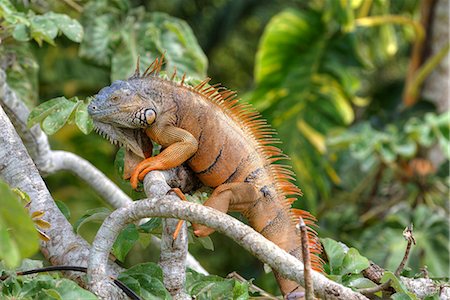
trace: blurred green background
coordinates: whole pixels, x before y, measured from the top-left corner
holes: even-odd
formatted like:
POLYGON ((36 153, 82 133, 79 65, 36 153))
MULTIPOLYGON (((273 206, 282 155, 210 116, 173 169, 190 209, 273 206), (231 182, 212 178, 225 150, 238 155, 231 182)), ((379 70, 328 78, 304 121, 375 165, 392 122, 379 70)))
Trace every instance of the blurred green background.
MULTIPOLYGON (((19 12, 42 14, 51 12, 66 14, 81 22, 85 36, 80 44, 62 35, 50 43, 43 33, 4 30, 0 47, 0 61, 8 73, 8 82, 32 106, 58 96, 85 98, 94 94, 113 80, 131 75, 138 54, 145 65, 166 50, 168 73, 174 67, 196 80, 207 76, 238 93, 244 100, 252 103, 279 132, 281 148, 293 158, 291 162, 304 195, 294 206, 310 210, 318 219, 320 237, 329 237, 357 248, 361 254, 388 269, 394 270, 404 254, 403 229, 412 221, 417 243, 409 259, 410 275, 418 273, 426 265, 431 277, 444 277, 449 275, 449 218, 448 203, 449 181, 449 111, 437 110, 436 99, 427 99, 419 95, 412 104, 405 102, 406 82, 413 44, 421 39, 428 28, 419 24, 421 2, 409 0, 339 1, 252 0, 240 1, 227 0, 81 1, 10 1, 19 12), (431 148, 441 152, 442 159, 437 163, 432 160, 431 148), (32 38, 42 44, 27 42, 32 38)), ((216 233, 212 236, 215 251, 207 250, 197 243, 191 245, 190 250, 210 273, 225 276, 234 270, 246 278, 256 278, 255 283, 272 293, 277 290, 273 275, 265 274, 259 262, 227 238, 216 233)), ((143 195, 132 192, 128 183, 122 181, 114 166, 117 149, 95 133, 84 135, 73 125, 67 125, 49 139, 53 148, 71 151, 87 159, 136 199, 143 195)), ((84 183, 68 173, 57 173, 45 179, 54 198, 69 206, 72 225, 89 209, 106 206, 104 202, 84 183)), ((126 266, 158 258, 158 250, 141 242, 127 256, 126 266)), ((89 242, 94 237, 98 224, 88 223, 79 231, 89 242)), ((7 30, 19 21, 5 19, 3 24, 7 30)), ((423 81, 416 80, 412 84, 419 90, 423 81)))

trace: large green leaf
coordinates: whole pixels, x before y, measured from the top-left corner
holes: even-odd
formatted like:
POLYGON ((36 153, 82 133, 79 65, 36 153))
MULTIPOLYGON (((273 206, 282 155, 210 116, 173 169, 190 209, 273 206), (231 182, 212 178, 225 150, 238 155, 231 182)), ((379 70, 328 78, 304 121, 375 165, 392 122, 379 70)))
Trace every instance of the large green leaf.
POLYGON ((159 266, 153 263, 146 263, 142 264, 139 264, 132 267, 127 270, 119 275, 118 279, 128 286, 130 288, 140 295, 144 299, 149 299, 153 300, 160 299, 171 299, 170 295, 163 285, 163 279, 162 272, 159 266))
POLYGON ((357 274, 359 273, 370 266, 369 260, 358 253, 360 252, 354 248, 350 248, 347 252, 345 256, 343 261, 343 265, 342 274, 350 273, 357 274))
POLYGON ((358 63, 348 55, 353 52, 351 45, 351 37, 337 31, 333 33, 323 22, 323 15, 312 10, 307 11, 285 10, 271 19, 264 32, 257 55, 255 69, 256 87, 250 99, 263 113, 279 131, 281 140, 289 142, 283 147, 293 159, 294 167, 310 205, 314 208, 318 190, 323 195, 327 196, 331 180, 337 184, 339 180, 331 165, 323 155, 326 151, 325 134, 333 128, 350 124, 354 117, 351 102, 359 83, 353 69, 358 63))
POLYGON ((61 32, 62 32, 70 39, 75 42, 81 43, 83 36, 83 28, 77 20, 73 19, 66 15, 50 12, 45 15, 50 18, 61 32))
POLYGON ((80 102, 77 107, 76 109, 75 116, 75 122, 78 127, 84 134, 88 134, 92 131, 93 127, 93 121, 91 117, 89 115, 87 110, 88 106, 88 103, 82 102, 80 102))
POLYGON ((55 39, 58 33, 58 28, 52 20, 46 16, 40 15, 36 15, 31 20, 30 33, 31 37, 37 41, 39 45, 42 45, 42 41, 45 41, 53 45, 54 45, 53 39, 55 39))
POLYGON ((128 253, 132 248, 139 238, 139 232, 134 224, 130 224, 123 229, 117 238, 113 246, 112 251, 114 255, 119 261, 123 261, 128 253))
POLYGON ((323 238, 325 239, 321 239, 322 245, 323 243, 324 250, 327 256, 330 269, 330 274, 339 275, 345 255, 346 255, 342 244, 329 238, 323 238))
POLYGON ((38 233, 32 221, 23 205, 19 201, 17 195, 12 192, 7 184, 0 180, 0 196, 1 200, 0 211, 0 259, 3 259, 9 268, 17 266, 21 258, 29 257, 37 252, 39 245, 38 233))

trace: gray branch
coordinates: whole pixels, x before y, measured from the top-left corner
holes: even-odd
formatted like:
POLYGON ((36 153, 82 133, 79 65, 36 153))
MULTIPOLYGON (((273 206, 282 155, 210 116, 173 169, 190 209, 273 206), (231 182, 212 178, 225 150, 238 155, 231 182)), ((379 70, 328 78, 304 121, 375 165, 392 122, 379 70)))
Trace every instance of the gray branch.
MULTIPOLYGON (((191 299, 184 291, 186 273, 185 275, 186 257, 188 250, 187 227, 185 222, 178 235, 177 239, 173 240, 173 234, 178 223, 178 219, 164 219, 162 223, 162 232, 160 258, 159 264, 163 272, 164 284, 167 289, 174 299, 191 299)), ((165 177, 163 172, 154 171, 148 174, 145 178, 144 187, 147 197, 153 198, 165 196, 171 188, 166 182, 169 178, 165 177)), ((174 173, 164 172, 170 177, 176 177, 174 173)), ((187 182, 178 180, 176 182, 187 182)))
MULTIPOLYGON (((99 282, 107 279, 107 261, 109 252, 118 234, 127 224, 146 217, 155 217, 178 218, 205 225, 214 229, 230 237, 260 260, 267 264, 284 276, 299 283, 304 286, 303 264, 297 259, 278 247, 248 226, 232 217, 211 208, 197 204, 181 201, 176 196, 168 195, 160 197, 138 201, 127 207, 118 209, 107 218, 99 230, 92 246, 88 270, 92 282, 99 282)), ((324 275, 317 272, 312 272, 315 295, 327 299, 369 299, 364 296, 328 279, 324 275)))
POLYGON ((103 199, 107 199, 108 203, 115 208, 127 206, 133 202, 131 199, 108 178, 88 161, 72 153, 64 151, 51 151, 49 157, 51 162, 45 171, 50 174, 64 170, 69 171, 76 175, 91 186, 103 199))

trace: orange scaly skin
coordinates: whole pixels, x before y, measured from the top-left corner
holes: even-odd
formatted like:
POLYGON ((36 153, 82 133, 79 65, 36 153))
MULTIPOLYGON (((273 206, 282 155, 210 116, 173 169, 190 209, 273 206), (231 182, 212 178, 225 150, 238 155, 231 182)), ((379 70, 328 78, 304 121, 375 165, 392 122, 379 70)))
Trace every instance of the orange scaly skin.
MULTIPOLYGON (((302 216, 310 225, 314 223, 314 218, 307 212, 291 208, 291 204, 302 192, 293 184, 294 174, 288 166, 273 163, 288 157, 272 144, 278 141, 274 136, 274 131, 249 104, 239 103, 234 92, 207 85, 208 79, 194 87, 157 77, 162 64, 162 59, 154 61, 151 71, 147 71, 141 76, 138 72, 127 81, 118 83, 117 86, 128 85, 132 88, 123 93, 123 89, 113 88, 110 97, 107 91, 102 94, 106 104, 114 105, 120 109, 115 118, 122 118, 120 112, 138 111, 143 106, 152 110, 148 123, 135 130, 143 130, 149 138, 163 147, 163 151, 159 155, 147 158, 138 164, 131 175, 130 183, 135 189, 138 183, 150 170, 160 170, 173 168, 186 162, 203 184, 216 189, 204 204, 224 212, 235 211, 242 213, 254 229, 295 257, 301 258, 301 241, 295 226, 298 221, 298 216, 302 216), (153 111, 157 115, 153 119, 153 111)), ((317 255, 322 251, 314 231, 310 230, 310 250, 312 254, 312 264, 316 270, 321 268, 321 262, 317 255)), ((283 295, 302 290, 296 283, 275 274, 283 295)), ((194 224, 194 233, 199 236, 207 236, 214 231, 202 225, 194 224)), ((112 124, 117 127, 125 125, 113 123, 110 116, 97 117, 92 113, 94 121, 112 124)))

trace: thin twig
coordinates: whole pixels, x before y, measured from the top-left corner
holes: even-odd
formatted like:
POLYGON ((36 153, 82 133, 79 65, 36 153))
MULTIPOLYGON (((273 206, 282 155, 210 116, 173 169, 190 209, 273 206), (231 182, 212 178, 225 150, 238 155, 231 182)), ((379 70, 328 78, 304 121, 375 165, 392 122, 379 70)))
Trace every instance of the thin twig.
POLYGON ((301 238, 302 254, 304 266, 304 270, 305 292, 305 300, 314 300, 314 288, 311 275, 311 264, 309 248, 309 244, 308 237, 307 228, 302 217, 299 217, 299 221, 298 226, 301 238))
POLYGON ((413 235, 413 224, 410 224, 403 232, 403 236, 407 241, 407 245, 405 251, 405 253, 401 262, 396 270, 394 274, 397 276, 399 276, 401 272, 402 272, 407 261, 409 257, 410 250, 413 243, 415 246, 416 242, 415 239, 413 235))
MULTIPOLYGON (((416 244, 413 234, 413 225, 411 224, 403 231, 403 235, 405 239, 406 239, 408 243, 402 260, 396 270, 394 274, 398 277, 404 268, 405 265, 408 259, 410 251, 412 244, 416 244)), ((391 282, 391 278, 389 280, 382 284, 371 288, 367 288, 358 290, 361 294, 368 295, 374 294, 378 292, 386 289, 390 287, 391 282)))
POLYGON ((81 13, 83 11, 83 7, 76 3, 75 1, 71 0, 63 0, 66 4, 74 9, 78 12, 81 13))

